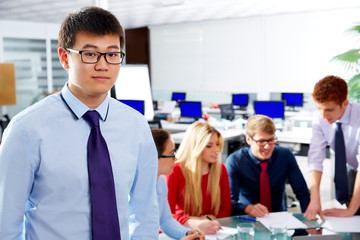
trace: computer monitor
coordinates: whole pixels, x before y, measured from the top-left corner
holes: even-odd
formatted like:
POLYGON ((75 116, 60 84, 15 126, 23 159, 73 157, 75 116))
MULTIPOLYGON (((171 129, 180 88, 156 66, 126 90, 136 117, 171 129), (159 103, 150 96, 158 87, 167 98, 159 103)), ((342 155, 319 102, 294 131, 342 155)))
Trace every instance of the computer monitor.
POLYGON ((265 115, 271 118, 279 118, 284 119, 285 115, 284 113, 285 109, 285 102, 283 101, 254 101, 254 110, 255 114, 260 114, 265 115))
POLYGON ((283 91, 282 96, 282 100, 284 100, 286 104, 286 106, 289 106, 294 107, 299 106, 299 107, 303 106, 303 93, 284 93, 283 91))
POLYGON ((139 112, 144 115, 144 111, 145 105, 144 107, 145 103, 144 100, 129 100, 117 99, 121 102, 131 107, 139 112))
POLYGON ((232 94, 232 104, 236 106, 238 106, 242 109, 246 109, 247 105, 248 107, 248 102, 249 98, 248 94, 232 94))
POLYGON ((200 101, 183 101, 179 103, 179 104, 181 115, 181 117, 188 117, 198 119, 198 118, 202 118, 202 106, 200 101))
POLYGON ((184 92, 173 92, 172 95, 172 99, 170 100, 175 101, 185 101, 186 95, 186 93, 184 92))

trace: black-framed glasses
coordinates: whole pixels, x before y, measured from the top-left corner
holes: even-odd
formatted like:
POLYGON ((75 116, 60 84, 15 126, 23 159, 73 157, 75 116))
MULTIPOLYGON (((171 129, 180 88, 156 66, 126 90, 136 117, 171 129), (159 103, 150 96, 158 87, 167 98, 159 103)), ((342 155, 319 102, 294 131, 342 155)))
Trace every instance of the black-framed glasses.
POLYGON ((276 137, 266 140, 254 140, 251 136, 250 139, 258 145, 261 146, 265 146, 267 144, 272 145, 276 143, 277 141, 277 137, 275 136, 276 137))
POLYGON ((157 158, 175 158, 176 153, 174 151, 174 154, 170 155, 161 155, 157 158))
POLYGON ((110 52, 102 53, 97 51, 91 50, 78 50, 67 48, 66 48, 68 51, 82 55, 81 56, 81 61, 85 63, 92 64, 93 64, 97 63, 100 59, 102 55, 104 55, 106 62, 110 64, 120 64, 123 62, 125 55, 126 54, 122 51, 116 52, 110 52))

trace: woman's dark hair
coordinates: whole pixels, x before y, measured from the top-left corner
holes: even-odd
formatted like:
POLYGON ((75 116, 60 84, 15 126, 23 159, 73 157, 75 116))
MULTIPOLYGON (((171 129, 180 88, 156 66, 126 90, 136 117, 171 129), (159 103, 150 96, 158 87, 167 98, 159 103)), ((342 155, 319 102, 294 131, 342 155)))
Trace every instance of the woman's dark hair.
POLYGON ((163 154, 165 150, 165 144, 167 140, 171 137, 169 132, 162 129, 157 129, 156 127, 155 129, 151 129, 152 135, 157 149, 158 155, 159 156, 163 155, 163 154))

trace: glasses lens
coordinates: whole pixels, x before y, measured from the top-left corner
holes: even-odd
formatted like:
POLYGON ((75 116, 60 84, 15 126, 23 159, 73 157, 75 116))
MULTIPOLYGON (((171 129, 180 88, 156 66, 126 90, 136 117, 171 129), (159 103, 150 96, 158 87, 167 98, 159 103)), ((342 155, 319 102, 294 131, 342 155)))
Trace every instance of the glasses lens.
POLYGON ((109 63, 116 64, 122 63, 123 58, 123 54, 120 52, 109 52, 107 53, 106 54, 106 59, 109 63))
POLYGON ((83 62, 88 63, 95 63, 97 62, 100 55, 99 53, 94 51, 84 50, 81 54, 82 60, 83 62))

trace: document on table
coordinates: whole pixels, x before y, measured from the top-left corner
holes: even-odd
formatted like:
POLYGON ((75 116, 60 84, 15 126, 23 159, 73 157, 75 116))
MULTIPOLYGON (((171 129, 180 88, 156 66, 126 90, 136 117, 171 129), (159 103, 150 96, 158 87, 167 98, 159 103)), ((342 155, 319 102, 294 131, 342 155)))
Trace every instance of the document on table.
POLYGON ((360 216, 346 217, 330 217, 326 216, 326 220, 323 226, 335 232, 345 232, 360 233, 360 216))
POLYGON ((215 239, 214 240, 218 239, 216 238, 222 236, 226 237, 225 236, 237 234, 237 229, 235 228, 228 227, 222 226, 222 230, 220 230, 215 234, 210 235, 206 235, 205 238, 206 240, 210 239, 209 240, 215 239))
POLYGON ((273 223, 285 223, 288 229, 307 228, 307 226, 302 222, 292 215, 291 213, 287 212, 273 212, 275 213, 270 213, 270 214, 260 218, 257 218, 257 220, 261 222, 266 228, 270 229, 270 225, 273 223))

